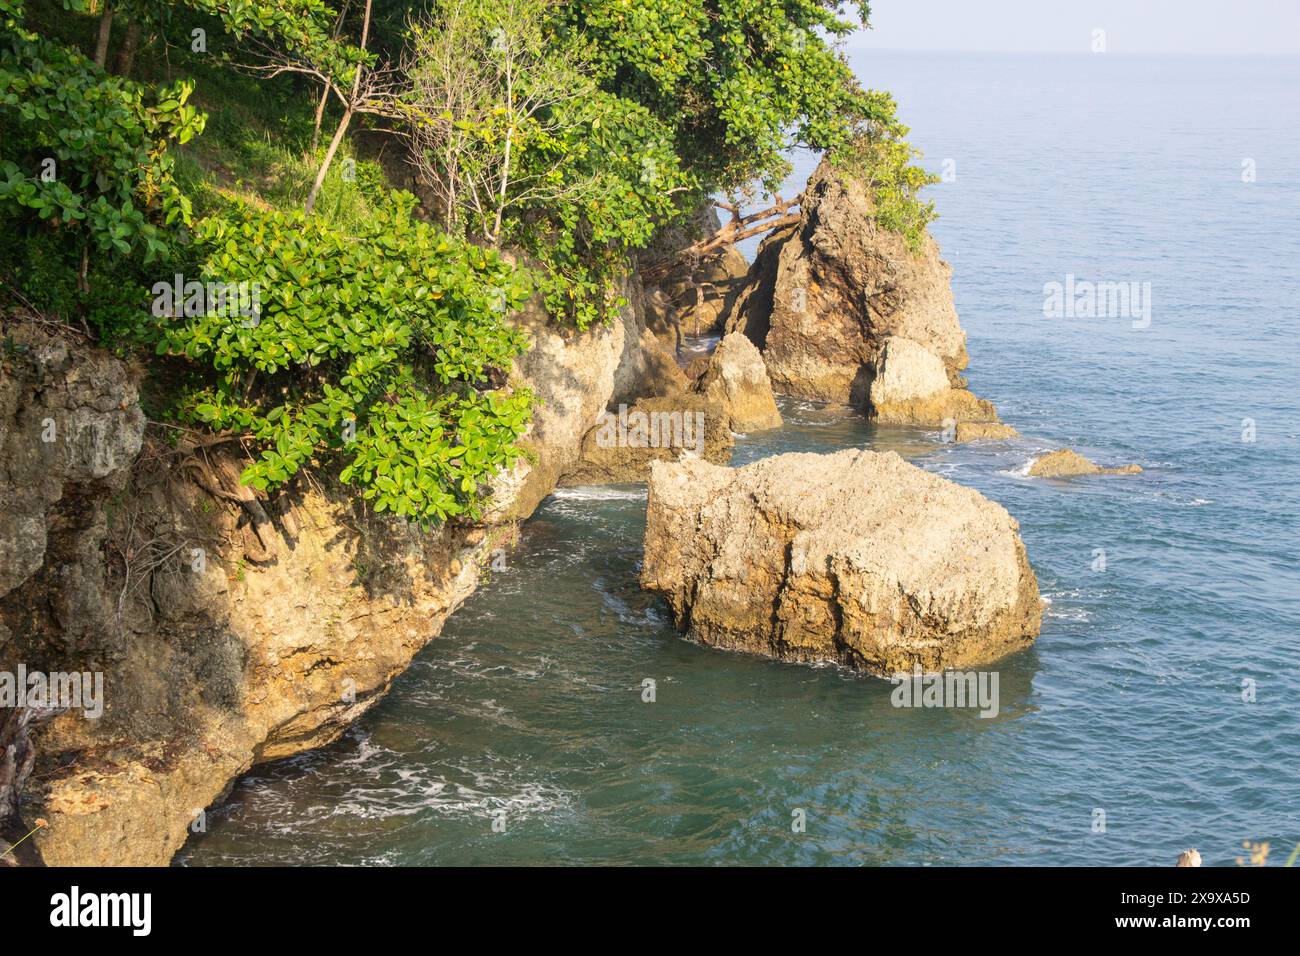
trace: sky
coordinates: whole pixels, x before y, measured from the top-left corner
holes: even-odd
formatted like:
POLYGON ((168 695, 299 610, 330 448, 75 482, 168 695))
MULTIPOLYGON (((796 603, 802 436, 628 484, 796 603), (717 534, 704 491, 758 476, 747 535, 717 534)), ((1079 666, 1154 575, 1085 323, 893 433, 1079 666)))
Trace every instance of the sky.
POLYGON ((1105 30, 1106 52, 1142 54, 1257 55, 1300 55, 1300 0, 1046 0, 871 0, 873 30, 862 31, 849 42, 849 49, 956 50, 1034 52, 1091 52, 1095 29, 1105 30))

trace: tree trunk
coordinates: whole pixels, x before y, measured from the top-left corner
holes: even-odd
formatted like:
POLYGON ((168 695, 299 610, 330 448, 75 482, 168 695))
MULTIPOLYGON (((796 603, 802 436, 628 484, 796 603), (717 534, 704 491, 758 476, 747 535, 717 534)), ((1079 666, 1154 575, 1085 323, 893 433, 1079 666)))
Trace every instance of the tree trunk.
MULTIPOLYGON (((324 113, 332 87, 332 81, 327 79, 324 85, 323 91, 315 113, 313 134, 311 144, 311 153, 314 154, 319 144, 319 137, 324 113)), ((334 42, 338 41, 346 15, 351 4, 351 0, 345 0, 336 20, 332 36, 334 42)))
POLYGON ((123 44, 116 59, 114 72, 121 76, 129 77, 132 70, 134 59, 139 44, 140 28, 138 22, 132 21, 127 24, 123 40, 123 44))
POLYGON ((346 109, 331 141, 306 201, 304 209, 307 215, 311 215, 329 169, 335 154, 345 134, 353 114, 351 107, 346 109))
POLYGON ((315 112, 314 123, 310 152, 313 156, 318 147, 320 132, 322 124, 323 116, 331 89, 331 84, 327 81, 324 86, 318 105, 315 112))
MULTIPOLYGON (((351 93, 346 108, 318 172, 304 207, 305 213, 311 215, 330 166, 349 124, 356 106, 361 86, 363 66, 358 63, 351 93)), ((360 43, 360 50, 364 52, 367 45, 371 14, 372 0, 366 0, 360 43)))
POLYGON ((105 0, 99 23, 94 59, 95 63, 103 69, 106 65, 114 13, 111 2, 105 0))
POLYGON ((35 753, 28 735, 28 724, 40 714, 25 707, 0 709, 0 867, 19 865, 44 865, 40 853, 30 836, 34 829, 23 822, 19 809, 21 793, 35 763, 35 753))

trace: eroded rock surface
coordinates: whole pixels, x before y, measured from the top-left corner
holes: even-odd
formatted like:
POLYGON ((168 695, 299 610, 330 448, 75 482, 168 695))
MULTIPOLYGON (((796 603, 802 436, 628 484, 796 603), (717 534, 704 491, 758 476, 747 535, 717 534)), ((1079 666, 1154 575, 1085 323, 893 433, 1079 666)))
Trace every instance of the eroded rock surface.
POLYGON ((140 451, 146 419, 139 408, 137 385, 123 363, 99 351, 80 361, 74 360, 66 341, 33 324, 7 326, 0 363, 0 487, 5 491, 4 507, 0 508, 0 597, 21 584, 41 566, 46 546, 49 508, 60 502, 67 486, 76 486, 100 499, 121 486, 124 472, 140 451))
POLYGON ((798 224, 770 234, 761 246, 746 283, 726 317, 726 331, 743 331, 762 350, 775 390, 799 397, 866 408, 883 341, 891 335, 912 341, 938 358, 954 386, 968 358, 950 287, 951 268, 939 256, 938 244, 927 234, 919 254, 912 251, 901 236, 876 226, 874 203, 863 184, 844 178, 825 159, 808 181, 798 224))
POLYGON ((1136 464, 1131 464, 1110 468, 1099 466, 1071 449, 1062 449, 1042 455, 1032 463, 1028 471, 1029 477, 1071 477, 1102 474, 1113 475, 1128 475, 1142 473, 1142 468, 1136 464))
POLYGON ((954 440, 959 443, 982 440, 1008 440, 1020 437, 1020 433, 1012 426, 996 422, 957 422, 955 427, 954 440))
POLYGON ((679 629, 705 644, 803 662, 834 661, 874 674, 889 675, 920 665, 924 670, 982 666, 1029 644, 1039 632, 1041 613, 1038 588, 1014 519, 1002 507, 979 494, 910 465, 895 454, 850 450, 828 455, 786 454, 733 470, 698 461, 653 464, 650 477, 642 586, 666 597, 679 629))
POLYGON ((721 407, 728 418, 731 431, 746 432, 779 427, 782 421, 761 354, 747 337, 739 333, 731 333, 723 338, 710 357, 707 368, 694 387, 698 392, 721 407))
POLYGON ((699 394, 684 393, 644 399, 631 406, 621 406, 607 411, 583 439, 580 460, 563 478, 562 485, 606 484, 647 481, 652 462, 697 458, 721 464, 729 461, 734 443, 728 415, 722 406, 699 394))
POLYGON ((950 422, 996 422, 997 414, 992 403, 978 398, 968 390, 951 386, 946 368, 941 359, 923 346, 911 340, 891 335, 882 344, 869 390, 869 413, 873 419, 883 423, 941 427, 950 422))
POLYGON ((481 571, 564 472, 578 464, 582 440, 620 386, 633 395, 654 387, 633 317, 585 334, 557 331, 536 314, 524 314, 535 348, 519 360, 508 381, 533 390, 541 401, 526 441, 534 457, 495 482, 493 505, 484 523, 427 530, 366 510, 354 492, 321 474, 255 506, 262 519, 250 527, 250 509, 214 491, 243 467, 232 445, 178 451, 145 431, 134 375, 113 355, 18 323, 6 323, 0 396, 0 492, 8 505, 0 514, 0 670, 102 673, 103 715, 64 712, 34 734, 37 762, 23 801, 26 818, 49 821, 30 841, 52 865, 161 865, 168 862, 202 812, 251 766, 329 743, 376 701, 475 588, 481 571), (55 439, 42 441, 52 419, 55 439))

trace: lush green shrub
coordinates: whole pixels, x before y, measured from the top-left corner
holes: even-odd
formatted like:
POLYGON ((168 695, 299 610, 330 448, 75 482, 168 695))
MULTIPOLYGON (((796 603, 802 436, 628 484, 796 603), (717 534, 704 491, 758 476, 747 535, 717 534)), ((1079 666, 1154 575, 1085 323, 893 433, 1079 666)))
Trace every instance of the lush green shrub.
POLYGON ((926 228, 936 217, 934 203, 920 200, 919 191, 938 179, 912 162, 919 154, 905 139, 909 130, 896 119, 893 100, 888 94, 873 92, 870 96, 871 112, 855 124, 852 137, 831 152, 831 160, 837 169, 862 182, 870 192, 875 205, 875 218, 879 227, 901 234, 915 252, 921 248, 926 228))
POLYGON ((674 148, 674 130, 645 106, 602 88, 597 79, 599 54, 586 39, 567 28, 560 0, 458 0, 434 5, 429 21, 414 24, 405 69, 414 163, 446 228, 497 247, 520 246, 545 266, 543 289, 549 312, 581 328, 607 318, 622 304, 618 288, 630 269, 628 252, 646 245, 658 227, 679 215, 687 194, 699 191, 674 148))
POLYGON ((775 190, 790 170, 784 153, 793 144, 828 150, 843 141, 854 117, 864 110, 864 94, 850 68, 831 44, 854 29, 844 11, 855 11, 865 23, 868 4, 824 0, 571 0, 562 5, 561 22, 593 41, 600 55, 601 83, 609 91, 647 107, 672 130, 677 151, 708 189, 738 189, 758 180, 775 190))
POLYGON ((95 254, 128 256, 140 251, 148 261, 166 250, 159 226, 186 222, 190 214, 190 201, 175 187, 170 142, 185 142, 202 130, 206 118, 186 102, 193 88, 186 82, 173 83, 152 94, 139 84, 107 74, 79 52, 24 29, 20 0, 0 0, 0 156, 0 210, 19 228, 43 227, 67 236, 69 246, 95 254))
POLYGON ((351 235, 300 213, 248 211, 238 220, 215 217, 197 223, 195 241, 204 258, 204 277, 212 283, 256 289, 260 308, 245 316, 207 304, 202 314, 174 320, 160 347, 210 366, 217 381, 183 397, 184 418, 250 436, 261 455, 244 473, 244 482, 260 490, 280 486, 314 458, 342 458, 341 479, 358 487, 375 509, 427 521, 480 513, 482 483, 519 456, 515 443, 527 425, 533 397, 525 390, 494 390, 492 381, 527 344, 523 335, 505 322, 507 312, 519 306, 529 293, 525 276, 493 252, 455 241, 411 216, 414 197, 395 193, 392 204, 351 235))

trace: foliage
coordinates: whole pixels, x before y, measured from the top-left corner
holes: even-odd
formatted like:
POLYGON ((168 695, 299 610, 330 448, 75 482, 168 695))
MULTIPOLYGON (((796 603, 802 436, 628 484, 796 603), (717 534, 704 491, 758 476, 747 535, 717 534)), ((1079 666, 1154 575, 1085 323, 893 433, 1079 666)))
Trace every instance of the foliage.
POLYGON ((555 30, 563 6, 552 0, 445 0, 428 21, 414 24, 412 50, 404 65, 411 84, 407 99, 418 117, 412 136, 414 162, 440 203, 440 216, 450 230, 479 235, 490 245, 518 244, 544 265, 542 284, 548 310, 582 328, 609 317, 623 303, 617 288, 629 270, 628 253, 647 244, 659 226, 680 215, 686 194, 699 198, 694 179, 673 148, 673 131, 645 107, 600 88, 595 77, 596 52, 581 37, 555 30))
POLYGON ((190 201, 175 187, 170 142, 185 142, 202 130, 206 118, 186 102, 193 86, 179 81, 150 96, 142 86, 106 74, 78 52, 21 28, 21 0, 0 0, 5 21, 0 34, 0 104, 4 146, 0 148, 0 213, 30 229, 38 223, 67 235, 77 249, 92 245, 102 254, 127 256, 141 250, 148 262, 167 249, 158 227, 186 222, 190 214, 190 201))
POLYGON ((215 283, 248 283, 260 292, 260 312, 254 319, 211 308, 171 325, 160 348, 212 366, 217 381, 184 397, 184 414, 189 420, 251 436, 261 454, 242 479, 259 490, 279 487, 315 457, 330 454, 348 459, 339 477, 359 488, 375 509, 427 521, 480 513, 479 486, 519 456, 515 442, 527 426, 532 399, 527 390, 493 391, 490 378, 524 349, 524 336, 504 323, 504 314, 526 300, 528 290, 520 274, 493 252, 457 242, 412 217, 413 197, 395 193, 391 206, 352 236, 300 213, 246 211, 242 219, 209 218, 196 225, 196 243, 204 256, 204 274, 215 283))
POLYGON ((792 144, 827 150, 844 141, 852 119, 865 110, 864 95, 846 62, 831 44, 854 28, 842 15, 845 8, 856 9, 861 22, 866 23, 868 4, 821 0, 575 0, 563 5, 563 24, 593 40, 600 53, 601 79, 605 89, 645 106, 673 130, 676 147, 708 189, 735 190, 757 179, 773 192, 790 170, 784 153, 792 144))
POLYGON ((937 182, 938 178, 912 163, 919 153, 904 140, 909 130, 894 118, 894 104, 888 94, 872 92, 874 119, 862 119, 854 128, 854 136, 830 154, 836 168, 862 182, 870 191, 876 207, 876 222, 882 228, 901 234, 915 252, 921 248, 926 228, 936 217, 933 203, 920 201, 919 192, 924 186, 937 182))

